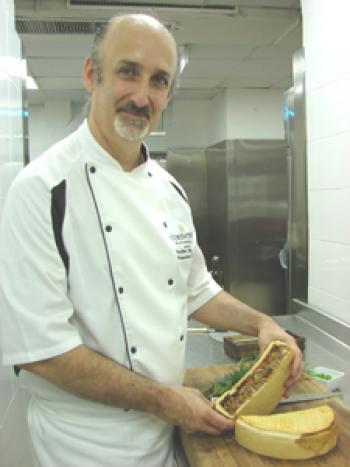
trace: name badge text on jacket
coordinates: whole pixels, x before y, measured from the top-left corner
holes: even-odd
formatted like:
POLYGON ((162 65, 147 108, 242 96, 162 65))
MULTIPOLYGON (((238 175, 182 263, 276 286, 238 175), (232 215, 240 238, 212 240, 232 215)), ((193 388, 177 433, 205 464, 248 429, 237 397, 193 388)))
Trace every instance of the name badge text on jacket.
POLYGON ((171 239, 174 243, 176 248, 177 259, 180 260, 191 259, 193 240, 193 231, 186 231, 185 228, 182 224, 178 224, 178 233, 169 235, 171 239))

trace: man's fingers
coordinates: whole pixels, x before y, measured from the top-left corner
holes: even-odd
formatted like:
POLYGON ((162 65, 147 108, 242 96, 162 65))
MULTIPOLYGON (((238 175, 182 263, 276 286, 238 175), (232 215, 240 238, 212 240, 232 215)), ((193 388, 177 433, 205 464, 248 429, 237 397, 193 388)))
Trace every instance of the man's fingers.
POLYGON ((293 359, 291 371, 290 375, 286 381, 285 386, 287 390, 297 382, 303 373, 304 369, 304 365, 302 357, 302 353, 298 347, 295 351, 294 359, 293 359))
POLYGON ((226 431, 232 430, 234 425, 231 420, 221 415, 214 411, 206 416, 205 416, 200 427, 193 431, 198 431, 203 432, 217 436, 221 434, 226 431))
POLYGON ((205 421, 213 428, 220 431, 221 432, 233 429, 234 423, 233 425, 233 421, 217 412, 215 409, 211 409, 205 417, 205 421))
POLYGON ((219 430, 209 425, 205 425, 203 426, 197 428, 199 429, 189 430, 184 430, 187 431, 189 433, 204 433, 210 435, 216 436, 220 436, 222 434, 222 430, 219 430))
POLYGON ((176 425, 181 426, 186 432, 201 432, 217 436, 226 431, 233 429, 233 422, 215 410, 212 406, 210 401, 204 397, 202 393, 197 389, 182 387, 172 387, 172 394, 176 396, 175 401, 177 403, 169 406, 174 410, 169 414, 171 415, 170 420, 174 421, 176 425))

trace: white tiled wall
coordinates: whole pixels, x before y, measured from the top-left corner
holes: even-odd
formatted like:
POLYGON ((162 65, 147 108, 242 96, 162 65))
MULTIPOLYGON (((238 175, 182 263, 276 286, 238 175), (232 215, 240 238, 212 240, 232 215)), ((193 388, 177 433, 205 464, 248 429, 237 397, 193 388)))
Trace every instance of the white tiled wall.
POLYGON ((350 141, 350 46, 350 31, 348 24, 350 17, 350 1, 344 0, 302 0, 303 32, 306 60, 306 103, 307 107, 309 214, 310 244, 309 259, 309 302, 329 315, 350 324, 350 141))
MULTIPOLYGON (((14 177, 23 166, 23 140, 22 117, 22 84, 21 79, 12 67, 18 67, 21 56, 20 40, 14 29, 14 11, 13 0, 0 0, 0 216, 7 191, 14 177)), ((12 368, 2 366, 1 337, 0 333, 0 467, 32 467, 27 429, 25 421, 26 415, 27 396, 16 379, 12 368)))

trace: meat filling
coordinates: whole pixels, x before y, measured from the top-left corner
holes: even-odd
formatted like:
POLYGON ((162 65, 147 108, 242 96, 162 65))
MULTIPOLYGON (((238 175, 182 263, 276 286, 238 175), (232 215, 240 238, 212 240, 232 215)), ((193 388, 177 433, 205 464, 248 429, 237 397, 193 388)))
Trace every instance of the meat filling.
POLYGON ((239 407, 257 391, 264 383, 272 372, 278 365, 283 356, 288 352, 288 348, 282 347, 274 346, 266 357, 254 371, 242 382, 241 386, 236 388, 234 393, 226 396, 221 403, 221 405, 228 413, 233 415, 239 407))

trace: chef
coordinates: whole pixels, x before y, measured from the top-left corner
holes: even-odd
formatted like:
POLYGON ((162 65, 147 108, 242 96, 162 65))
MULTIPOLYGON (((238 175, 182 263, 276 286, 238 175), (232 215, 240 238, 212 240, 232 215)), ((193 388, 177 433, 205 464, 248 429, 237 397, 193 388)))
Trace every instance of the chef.
POLYGON ((174 467, 173 426, 215 435, 232 428, 232 422, 216 412, 197 390, 183 387, 187 319, 191 317, 216 328, 227 328, 258 335, 261 347, 276 337, 291 344, 295 355, 289 385, 298 378, 302 370, 301 355, 294 341, 272 319, 245 305, 221 289, 213 280, 207 270, 199 247, 186 194, 177 181, 151 159, 143 140, 155 127, 170 98, 177 67, 177 52, 173 37, 155 18, 144 15, 127 15, 113 18, 97 37, 90 57, 86 59, 83 70, 84 85, 92 97, 88 119, 73 133, 23 169, 10 188, 3 213, 1 235, 1 322, 4 364, 15 365, 31 394, 28 412, 28 422, 36 463, 42 467, 174 467))

